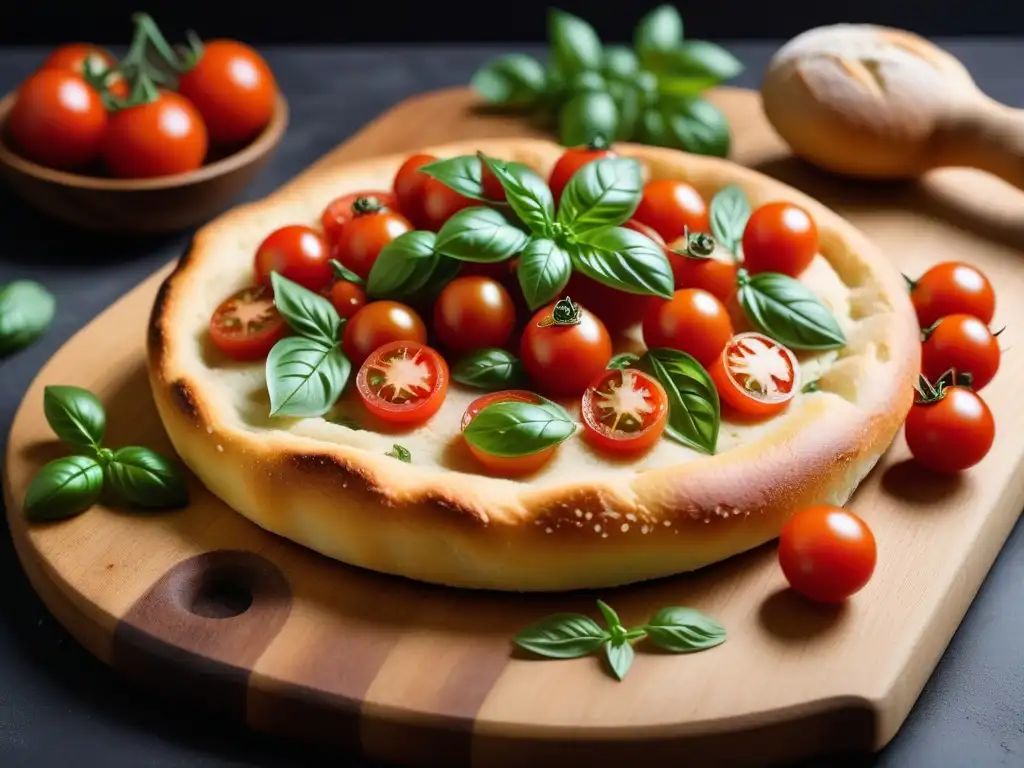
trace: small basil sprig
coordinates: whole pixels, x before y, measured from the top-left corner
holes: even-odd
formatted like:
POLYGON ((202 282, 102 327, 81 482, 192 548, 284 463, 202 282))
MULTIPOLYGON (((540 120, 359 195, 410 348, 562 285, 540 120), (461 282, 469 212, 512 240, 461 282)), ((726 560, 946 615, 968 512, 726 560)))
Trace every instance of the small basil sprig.
POLYGON ((515 401, 502 401, 485 406, 473 419, 463 432, 463 437, 474 446, 494 456, 510 458, 531 455, 559 444, 573 435, 577 427, 576 423, 562 406, 546 400, 538 404, 515 401))
POLYGON ((661 383, 668 397, 669 413, 665 435, 695 450, 709 454, 715 454, 720 426, 720 403, 717 390, 707 370, 692 356, 679 350, 659 348, 649 350, 635 363, 636 367, 653 376, 661 383))
POLYGON ((522 363, 517 357, 505 350, 498 348, 483 348, 475 351, 457 360, 451 368, 451 379, 466 386, 487 391, 495 391, 514 388, 526 381, 522 363))
POLYGON ((138 446, 123 447, 113 450, 104 446, 106 430, 106 415, 103 406, 93 394, 81 387, 52 385, 44 389, 44 415, 54 434, 77 453, 48 462, 40 469, 29 484, 24 503, 24 514, 32 521, 55 521, 79 515, 97 503, 105 490, 109 490, 113 497, 132 506, 152 509, 182 507, 189 501, 187 485, 178 466, 153 450, 138 446))
POLYGON ((634 643, 645 638, 661 649, 676 653, 691 653, 709 649, 725 643, 727 632, 719 623, 697 610, 685 607, 667 607, 655 613, 647 623, 628 629, 613 609, 600 599, 597 605, 605 623, 604 627, 587 615, 576 613, 558 613, 543 618, 516 634, 512 641, 520 648, 550 659, 566 659, 581 658, 603 648, 608 667, 613 676, 621 682, 635 661, 634 643))
POLYGON ((750 275, 742 268, 737 276, 738 286, 737 298, 748 321, 759 331, 793 350, 825 350, 841 348, 846 344, 846 338, 835 316, 803 282, 781 273, 766 272, 750 275))
POLYGON ((709 206, 709 214, 711 233, 716 241, 728 249, 734 256, 738 256, 745 228, 751 214, 751 204, 740 186, 732 184, 722 188, 713 196, 709 206))
POLYGON ((27 346, 39 338, 53 322, 56 306, 55 298, 47 289, 38 283, 30 280, 16 280, 0 287, 0 355, 6 356, 27 346))

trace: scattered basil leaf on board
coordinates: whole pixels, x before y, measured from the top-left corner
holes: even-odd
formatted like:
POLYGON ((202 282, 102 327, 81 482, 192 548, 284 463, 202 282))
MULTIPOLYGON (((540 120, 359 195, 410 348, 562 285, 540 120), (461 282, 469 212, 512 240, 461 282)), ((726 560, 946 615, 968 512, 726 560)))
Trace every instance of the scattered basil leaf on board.
POLYGON ((668 144, 692 153, 710 156, 724 157, 728 156, 731 144, 731 136, 727 120, 719 110, 709 102, 700 97, 662 97, 661 108, 666 140, 668 144))
POLYGON ((433 161, 420 167, 419 171, 440 181, 450 188, 466 197, 477 200, 490 201, 484 189, 482 179, 482 165, 480 159, 474 155, 465 155, 433 161))
POLYGON ((834 315, 805 284, 785 274, 767 272, 750 275, 741 269, 738 276, 739 287, 737 297, 747 319, 756 329, 793 350, 824 350, 840 348, 846 344, 846 338, 834 315))
POLYGON ((570 252, 573 265, 577 270, 596 281, 608 286, 628 293, 658 296, 670 300, 674 290, 674 279, 672 269, 663 249, 651 239, 634 230, 623 227, 610 227, 602 229, 588 231, 570 252))
POLYGON ((681 351, 669 349, 653 349, 646 352, 637 363, 637 367, 656 378, 665 389, 669 404, 669 416, 665 435, 700 452, 714 454, 716 450, 720 425, 720 403, 716 387, 706 369, 693 357, 681 351))
POLYGON ((103 468, 94 458, 82 455, 72 455, 53 460, 42 467, 29 484, 24 504, 24 512, 27 518, 34 521, 51 521, 69 518, 84 512, 97 502, 103 490, 103 468))
POLYGON ((745 228, 751 214, 751 204, 741 187, 732 183, 720 189, 712 198, 709 208, 709 215, 711 232, 716 241, 729 250, 734 256, 738 256, 745 228))
POLYGON ((53 294, 40 284, 30 280, 16 280, 0 287, 0 355, 6 355, 24 348, 39 338, 50 327, 57 307, 53 294))
POLYGON ((501 457, 519 457, 533 454, 563 442, 575 432, 577 426, 568 413, 554 403, 539 404, 511 401, 502 401, 487 406, 480 411, 463 432, 463 437, 473 445, 490 454, 501 457))
POLYGON ((601 600, 597 600, 597 604, 604 620, 609 629, 622 628, 622 623, 617 613, 608 604, 601 600))
POLYGON ((525 300, 530 309, 536 309, 556 298, 567 285, 572 273, 572 261, 568 251, 553 240, 545 238, 535 238, 530 241, 522 251, 517 269, 517 277, 525 300))
POLYGON ((613 673, 618 680, 623 680, 631 667, 635 658, 635 652, 632 644, 623 638, 617 642, 608 642, 605 646, 606 658, 613 673))
POLYGON ((612 370, 623 370, 636 363, 639 359, 639 355, 632 353, 620 353, 612 356, 606 368, 612 370))
POLYGON ((580 658, 594 652, 611 636, 587 615, 572 613, 561 613, 546 617, 517 633, 513 640, 515 644, 524 649, 549 658, 564 659, 580 658))
POLYGON ((678 653, 684 653, 704 650, 724 643, 726 639, 726 631, 720 624, 696 609, 681 607, 668 607, 657 612, 643 628, 651 642, 663 649, 678 653))
POLYGON ((365 282, 361 277, 343 265, 337 259, 331 259, 329 263, 336 279, 348 281, 358 285, 363 285, 365 282))
POLYGON ((393 444, 392 450, 386 453, 386 455, 404 462, 407 463, 411 463, 412 458, 411 453, 408 449, 398 444, 393 444))
POLYGON ((534 234, 541 235, 547 234, 555 217, 555 209, 553 196, 547 182, 531 169, 523 165, 505 162, 482 156, 482 160, 498 180, 506 194, 506 201, 514 213, 534 234))
POLYGON ((458 212, 448 219, 437 234, 435 246, 437 251, 458 260, 484 263, 502 261, 520 252, 527 243, 529 236, 511 223, 498 211, 484 207, 471 207, 458 212))
POLYGON ((279 312, 293 330, 305 337, 318 340, 326 344, 334 344, 339 338, 341 327, 340 317, 328 299, 284 277, 276 272, 271 272, 271 282, 274 293, 274 303, 279 312))
POLYGON ((682 43, 684 32, 683 21, 678 11, 673 5, 663 4, 656 7, 644 15, 640 20, 634 32, 634 45, 642 59, 654 52, 670 50, 682 43))
POLYGON ((99 400, 89 391, 76 386, 50 385, 44 389, 43 405, 45 418, 53 431, 64 443, 76 449, 94 452, 100 448, 105 438, 106 422, 105 410, 99 400))
POLYGON ((417 292, 430 280, 438 261, 438 255, 435 250, 436 234, 423 230, 414 230, 404 233, 385 245, 380 251, 368 274, 367 291, 370 297, 394 299, 407 297, 417 292))
POLYGON ((564 189, 560 200, 557 218, 558 223, 569 228, 577 238, 591 231, 620 225, 631 217, 640 203, 643 185, 640 165, 634 158, 611 157, 593 161, 585 165, 574 174, 564 189))
POLYGON ((336 343, 328 344, 314 338, 296 336, 282 339, 276 343, 269 353, 266 364, 266 378, 271 407, 270 416, 305 417, 320 417, 331 409, 343 391, 351 370, 351 364, 336 343))
POLYGON ((569 75, 585 70, 599 69, 602 61, 602 44, 596 32, 590 24, 577 16, 552 8, 548 13, 548 36, 552 46, 552 54, 555 65, 562 74, 569 75))
POLYGON ((457 360, 451 370, 451 379, 468 387, 490 391, 496 391, 515 388, 525 380, 525 374, 521 361, 510 352, 497 348, 484 348, 473 352, 457 360))
POLYGON ((569 147, 585 145, 597 135, 610 136, 617 135, 619 118, 617 105, 613 96, 605 90, 596 90, 577 94, 564 104, 559 115, 559 139, 562 145, 569 147))
POLYGON ((129 446, 116 449, 104 469, 108 485, 119 497, 135 506, 150 508, 180 507, 186 505, 189 499, 187 484, 178 467, 156 452, 144 447, 129 446))
POLYGON ((515 106, 530 106, 536 103, 545 90, 546 78, 543 65, 534 58, 525 54, 511 53, 497 58, 487 63, 475 73, 471 79, 470 84, 488 103, 515 106))

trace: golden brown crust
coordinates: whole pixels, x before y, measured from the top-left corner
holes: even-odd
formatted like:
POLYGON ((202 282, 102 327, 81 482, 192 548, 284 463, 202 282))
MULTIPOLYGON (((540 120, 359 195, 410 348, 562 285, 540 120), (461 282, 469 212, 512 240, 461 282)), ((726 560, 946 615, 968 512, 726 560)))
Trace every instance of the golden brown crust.
MULTIPOLYGON (((396 155, 309 174, 262 201, 235 209, 198 232, 189 253, 161 289, 152 311, 148 352, 151 383, 160 416, 178 453, 214 494, 264 528, 339 560, 371 569, 454 586, 514 590, 562 590, 616 585, 696 569, 772 540, 792 511, 813 503, 844 503, 886 449, 909 409, 919 358, 916 324, 902 281, 877 250, 848 223, 807 196, 755 172, 721 160, 625 144, 620 151, 642 160, 652 176, 686 177, 708 196, 726 183, 740 183, 754 204, 783 197, 805 206, 815 218, 822 236, 822 253, 848 288, 853 326, 849 344, 821 377, 822 392, 800 398, 787 414, 750 439, 715 455, 610 478, 545 483, 513 482, 470 473, 423 468, 304 432, 253 427, 238 418, 228 392, 209 383, 199 341, 214 296, 223 296, 231 286, 208 287, 218 277, 217 254, 244 233, 256 242, 272 228, 317 213, 332 195, 359 188, 386 186, 405 155, 396 155)), ((449 145, 427 151, 443 157, 482 151, 548 171, 561 150, 547 141, 509 139, 449 145)), ((249 262, 221 269, 241 280, 249 262)))

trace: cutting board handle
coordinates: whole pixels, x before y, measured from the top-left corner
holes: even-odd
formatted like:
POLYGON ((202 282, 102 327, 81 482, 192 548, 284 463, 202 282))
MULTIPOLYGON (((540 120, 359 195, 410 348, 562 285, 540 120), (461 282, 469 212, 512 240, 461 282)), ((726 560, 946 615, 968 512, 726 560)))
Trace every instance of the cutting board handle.
POLYGON ((956 111, 943 125, 940 145, 943 149, 937 165, 944 166, 977 168, 991 173, 1019 188, 1024 189, 1024 110, 1011 108, 985 96, 972 103, 971 107, 956 111))

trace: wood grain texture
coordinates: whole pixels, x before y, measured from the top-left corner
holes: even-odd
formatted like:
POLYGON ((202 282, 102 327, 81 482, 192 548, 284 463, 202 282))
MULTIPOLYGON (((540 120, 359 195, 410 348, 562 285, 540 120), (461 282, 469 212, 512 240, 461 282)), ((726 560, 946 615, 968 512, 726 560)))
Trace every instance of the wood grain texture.
MULTIPOLYGON (((239 713, 238 686, 247 682, 244 716, 253 728, 408 763, 507 766, 586 763, 664 765, 753 764, 849 749, 878 749, 894 735, 927 679, 1024 505, 1024 447, 1017 438, 1024 425, 1014 381, 1024 373, 1024 358, 1010 350, 997 377, 983 394, 999 420, 996 447, 982 465, 960 478, 937 480, 914 468, 901 435, 851 503, 869 522, 878 538, 879 566, 871 583, 845 607, 812 607, 787 591, 770 545, 687 576, 596 594, 524 596, 458 592, 363 571, 323 558, 265 532, 222 505, 192 479, 190 508, 171 514, 136 516, 102 506, 61 524, 28 527, 20 514, 25 488, 40 465, 60 452, 43 418, 42 394, 45 384, 77 384, 95 391, 110 408, 109 442, 171 451, 150 398, 143 360, 145 321, 168 266, 127 295, 67 343, 32 383, 13 424, 6 460, 5 487, 10 527, 27 573, 52 612, 98 657, 166 692, 168 676, 181 675, 195 701, 239 713), (675 657, 638 646, 634 668, 621 684, 608 677, 597 657, 558 662, 532 660, 512 650, 508 639, 521 627, 550 612, 580 610, 596 616, 595 597, 611 603, 627 623, 642 621, 663 605, 690 605, 713 615, 730 630, 727 644, 706 653, 675 657), (223 678, 221 694, 208 701, 206 683, 223 678), (253 591, 252 607, 230 618, 245 602, 244 590, 253 591)), ((1013 351, 1024 310, 1014 299, 1024 288, 1019 252, 1024 248, 1024 193, 975 171, 942 171, 917 182, 884 185, 840 181, 793 160, 763 119, 756 93, 724 89, 714 95, 735 128, 734 158, 808 192, 862 226, 907 275, 951 257, 971 261, 990 274, 1000 295, 994 326, 1008 325, 1003 345, 1013 351)), ((395 108, 319 162, 325 164, 473 137, 540 134, 510 119, 474 116, 467 91, 453 90, 424 95, 395 108)))

